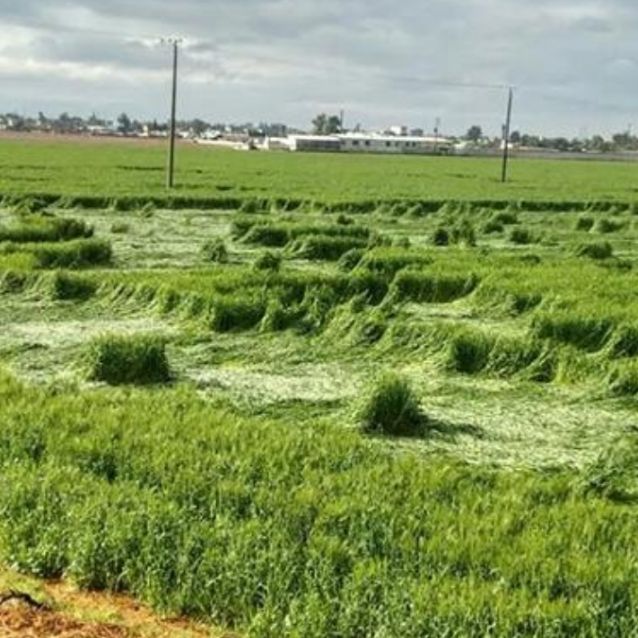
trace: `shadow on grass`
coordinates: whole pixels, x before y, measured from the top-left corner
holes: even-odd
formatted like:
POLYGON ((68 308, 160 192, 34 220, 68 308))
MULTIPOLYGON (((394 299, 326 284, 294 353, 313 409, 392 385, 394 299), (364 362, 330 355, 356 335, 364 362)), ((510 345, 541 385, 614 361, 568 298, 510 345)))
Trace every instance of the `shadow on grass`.
POLYGON ((467 436, 482 440, 486 439, 487 435, 484 429, 478 426, 467 423, 453 423, 428 417, 409 435, 398 436, 381 433, 371 433, 369 437, 381 440, 434 440, 443 441, 447 443, 454 443, 461 436, 467 436))

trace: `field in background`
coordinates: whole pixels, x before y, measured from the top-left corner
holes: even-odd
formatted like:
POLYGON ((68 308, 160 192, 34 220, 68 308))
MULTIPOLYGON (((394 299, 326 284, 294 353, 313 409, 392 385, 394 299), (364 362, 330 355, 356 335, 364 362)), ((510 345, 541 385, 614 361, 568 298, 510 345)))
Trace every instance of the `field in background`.
POLYGON ((275 155, 180 148, 183 188, 169 198, 162 189, 162 148, 13 142, 0 144, 0 364, 0 562, 39 577, 67 578, 84 588, 130 593, 161 611, 194 616, 254 636, 631 636, 637 624, 638 374, 638 209, 633 165, 515 161, 510 185, 497 184, 498 164, 492 160, 275 155), (408 380, 428 421, 408 437, 365 435, 360 428, 361 406, 379 377, 389 370, 408 380))
MULTIPOLYGON (((181 145, 178 150, 177 196, 215 198, 267 198, 363 202, 393 199, 437 200, 442 199, 529 200, 579 201, 612 199, 630 201, 638 199, 634 176, 637 167, 631 162, 592 162, 536 160, 513 160, 510 184, 500 185, 500 161, 496 159, 385 156, 359 156, 245 152, 181 145)), ((17 139, 0 141, 0 193, 41 193, 101 196, 164 196, 165 148, 159 143, 50 142, 45 140, 17 139)))

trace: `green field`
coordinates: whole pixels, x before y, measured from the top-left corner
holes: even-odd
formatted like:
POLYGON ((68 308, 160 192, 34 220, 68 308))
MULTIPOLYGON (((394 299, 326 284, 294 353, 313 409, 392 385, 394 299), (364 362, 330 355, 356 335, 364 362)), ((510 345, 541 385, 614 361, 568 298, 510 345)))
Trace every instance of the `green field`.
MULTIPOLYGON (((195 197, 223 202, 229 199, 267 199, 364 203, 382 200, 549 200, 554 201, 637 200, 636 166, 633 162, 513 160, 510 181, 506 186, 500 183, 501 169, 500 160, 456 157, 360 156, 246 152, 183 145, 178 148, 177 186, 173 197, 195 197)), ((92 196, 149 196, 164 198, 165 149, 156 143, 102 144, 97 142, 75 143, 48 142, 42 141, 5 140, 0 143, 0 193, 37 193, 92 196)))
POLYGON ((162 186, 163 150, 157 146, 0 143, 0 424, 0 564, 38 577, 65 577, 85 588, 128 592, 163 612, 187 614, 250 637, 632 636, 638 623, 638 247, 637 164, 514 161, 510 185, 497 183, 499 163, 488 159, 318 156, 227 152, 180 148, 180 189, 168 196, 162 186))

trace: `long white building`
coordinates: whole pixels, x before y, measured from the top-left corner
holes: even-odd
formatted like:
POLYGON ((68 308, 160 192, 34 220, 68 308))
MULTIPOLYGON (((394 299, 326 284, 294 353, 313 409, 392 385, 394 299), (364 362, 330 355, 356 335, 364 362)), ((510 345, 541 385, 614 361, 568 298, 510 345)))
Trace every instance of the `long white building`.
POLYGON ((294 152, 337 152, 360 153, 399 154, 446 154, 452 151, 454 145, 452 141, 443 137, 423 136, 391 135, 368 133, 349 133, 330 135, 290 135, 285 138, 268 138, 264 145, 264 149, 284 148, 294 152))

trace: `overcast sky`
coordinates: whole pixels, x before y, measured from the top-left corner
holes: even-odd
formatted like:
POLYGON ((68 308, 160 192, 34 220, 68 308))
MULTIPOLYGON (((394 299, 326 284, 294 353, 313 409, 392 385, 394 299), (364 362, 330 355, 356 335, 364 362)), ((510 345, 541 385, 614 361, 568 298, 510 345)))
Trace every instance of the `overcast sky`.
POLYGON ((216 121, 280 121, 306 127, 317 112, 346 110, 346 125, 383 126, 402 123, 431 130, 439 117, 444 132, 464 132, 472 123, 480 124, 489 134, 499 131, 505 112, 505 93, 503 89, 461 85, 516 85, 514 127, 525 131, 578 136, 638 128, 638 3, 634 0, 36 0, 0 0, 0 111, 57 114, 63 111, 112 117, 123 111, 138 117, 166 119, 169 93, 170 48, 158 44, 162 36, 178 35, 184 39, 180 84, 180 115, 216 121))

